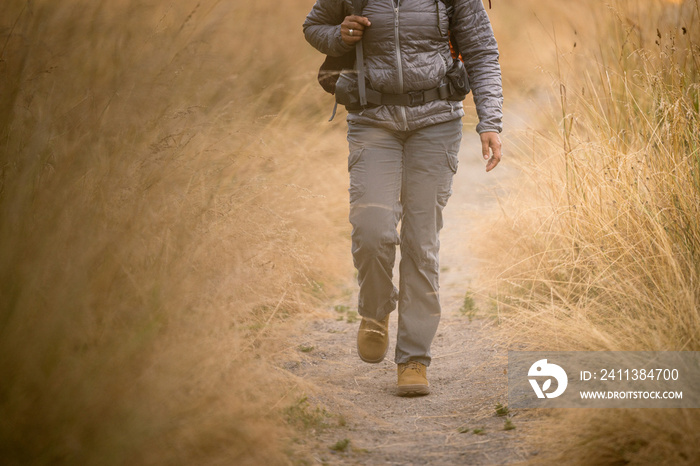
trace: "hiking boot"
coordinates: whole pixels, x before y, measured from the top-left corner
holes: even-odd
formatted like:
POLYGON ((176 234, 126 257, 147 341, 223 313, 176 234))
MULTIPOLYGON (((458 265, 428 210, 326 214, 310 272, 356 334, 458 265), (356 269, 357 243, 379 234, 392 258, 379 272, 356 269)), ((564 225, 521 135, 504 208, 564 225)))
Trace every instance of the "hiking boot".
POLYGON ((415 361, 410 361, 407 363, 402 363, 398 364, 398 396, 421 396, 429 394, 429 386, 426 375, 427 367, 422 363, 415 361))
POLYGON ((359 357, 365 362, 370 363, 380 363, 384 358, 388 349, 388 332, 389 314, 383 320, 379 321, 372 319, 363 317, 358 331, 357 340, 357 349, 359 357))

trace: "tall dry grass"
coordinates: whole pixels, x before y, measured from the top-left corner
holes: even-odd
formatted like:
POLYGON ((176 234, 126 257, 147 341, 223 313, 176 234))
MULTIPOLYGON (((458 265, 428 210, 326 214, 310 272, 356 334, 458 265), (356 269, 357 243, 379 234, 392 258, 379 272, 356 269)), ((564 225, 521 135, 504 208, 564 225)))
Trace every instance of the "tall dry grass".
POLYGON ((317 126, 321 95, 308 92, 315 76, 308 72, 319 59, 304 43, 300 25, 310 6, 307 1, 253 2, 125 0, 68 2, 5 0, 0 12, 0 455, 4 464, 261 464, 289 462, 280 411, 290 403, 291 382, 269 363, 276 353, 295 344, 287 339, 294 318, 318 304, 348 268, 338 257, 344 252, 344 172, 334 155, 343 135, 317 126))
MULTIPOLYGON (((516 193, 504 219, 491 226, 485 257, 491 279, 481 292, 493 296, 507 336, 521 348, 544 350, 700 350, 700 7, 697 0, 681 2, 624 1, 587 3, 588 10, 561 18, 552 29, 550 47, 556 47, 557 61, 549 70, 552 87, 549 129, 532 130, 521 142, 520 164, 529 186, 516 193)), ((542 460, 584 464, 696 464, 700 457, 700 416, 692 410, 607 410, 556 413, 543 433, 559 455, 542 460)))
MULTIPOLYGON (((275 355, 293 348, 293 322, 333 291, 333 285, 348 269, 343 124, 325 125, 330 100, 317 90, 314 72, 321 59, 302 39, 300 26, 312 3, 307 0, 235 2, 180 0, 48 1, 4 0, 0 13, 0 451, 4 464, 247 464, 288 463, 288 433, 279 412, 293 403, 294 383, 273 365, 275 355)), ((535 2, 506 0, 493 2, 492 16, 501 48, 508 103, 521 92, 542 100, 541 82, 556 81, 557 123, 567 122, 562 131, 534 137, 535 159, 521 158, 540 188, 538 202, 514 213, 491 234, 499 307, 515 334, 549 349, 697 349, 698 179, 697 2, 668 7, 656 2, 622 2, 608 10, 602 2, 535 2), (560 72, 550 60, 550 45, 560 46, 560 72), (557 23, 556 35, 538 24, 557 23), (601 68, 585 60, 594 54, 601 68), (536 44, 525 50, 526 35, 536 44), (532 61, 543 63, 532 73, 532 61)), ((643 458, 691 461, 698 421, 689 413, 623 411, 556 420, 569 459, 611 462, 643 458)))

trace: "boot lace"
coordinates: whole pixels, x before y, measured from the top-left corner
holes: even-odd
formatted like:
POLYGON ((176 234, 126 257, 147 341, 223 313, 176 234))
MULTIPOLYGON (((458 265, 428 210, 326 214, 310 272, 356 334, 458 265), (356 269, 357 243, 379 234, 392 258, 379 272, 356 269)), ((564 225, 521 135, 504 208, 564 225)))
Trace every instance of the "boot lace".
POLYGON ((421 365, 419 362, 415 361, 410 361, 401 369, 401 373, 402 375, 405 371, 410 370, 420 373, 420 369, 421 365))

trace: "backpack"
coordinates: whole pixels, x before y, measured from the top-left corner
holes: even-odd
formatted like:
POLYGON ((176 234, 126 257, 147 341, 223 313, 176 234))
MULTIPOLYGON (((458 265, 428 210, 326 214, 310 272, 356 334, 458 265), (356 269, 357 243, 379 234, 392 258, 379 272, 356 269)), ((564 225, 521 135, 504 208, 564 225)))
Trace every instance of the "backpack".
MULTIPOLYGON (((341 56, 336 57, 328 56, 325 59, 319 70, 317 78, 320 84, 324 90, 332 95, 336 93, 336 83, 341 73, 345 70, 352 70, 355 66, 358 51, 353 50, 341 56)), ((451 31, 447 31, 450 43, 450 47, 453 59, 461 59, 461 55, 457 47, 457 43, 454 39, 451 31)), ((353 0, 353 14, 360 16, 368 0, 353 0)), ((446 6, 448 17, 451 23, 454 0, 435 0, 436 2, 440 1, 446 6)), ((359 42, 356 47, 361 49, 361 42, 359 42)))

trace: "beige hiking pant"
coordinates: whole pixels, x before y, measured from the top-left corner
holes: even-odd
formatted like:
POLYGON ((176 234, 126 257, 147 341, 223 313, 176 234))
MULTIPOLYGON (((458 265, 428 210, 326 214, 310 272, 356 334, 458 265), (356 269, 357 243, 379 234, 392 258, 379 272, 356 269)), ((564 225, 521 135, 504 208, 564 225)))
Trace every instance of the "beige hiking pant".
POLYGON ((348 123, 350 191, 350 221, 352 225, 352 251, 354 264, 358 272, 359 293, 358 308, 360 316, 381 320, 398 306, 399 322, 396 343, 395 363, 405 363, 412 359, 429 366, 431 360, 430 347, 438 326, 441 311, 439 300, 439 232, 443 225, 442 212, 451 194, 452 180, 458 165, 458 153, 462 135, 461 119, 454 120, 409 131, 395 131, 375 126, 348 123), (397 244, 401 247, 398 290, 394 285, 392 278, 397 244), (397 230, 400 220, 401 224, 400 236, 397 230))

